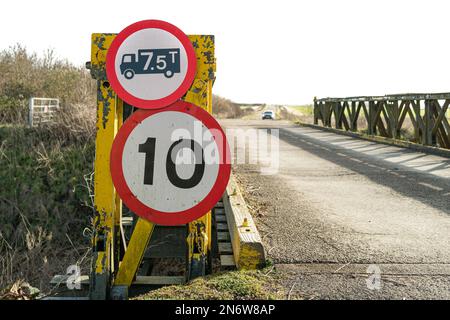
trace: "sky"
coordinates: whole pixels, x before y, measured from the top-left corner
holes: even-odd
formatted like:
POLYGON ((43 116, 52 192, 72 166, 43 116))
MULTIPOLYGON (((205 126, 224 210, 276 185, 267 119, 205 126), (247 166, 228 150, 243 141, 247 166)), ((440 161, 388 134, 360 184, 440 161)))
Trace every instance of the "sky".
POLYGON ((134 22, 149 19, 165 20, 177 26, 187 34, 214 34, 216 39, 217 77, 213 92, 237 102, 299 105, 312 103, 313 97, 336 97, 416 92, 449 92, 450 59, 449 22, 450 2, 433 0, 423 1, 379 0, 375 1, 331 0, 297 1, 282 0, 270 1, 258 0, 195 1, 179 0, 162 1, 146 0, 109 1, 4 0, 0 16, 0 50, 19 43, 40 54, 49 48, 54 49, 59 57, 67 59, 77 65, 83 65, 90 58, 90 34, 97 32, 117 33, 134 22))

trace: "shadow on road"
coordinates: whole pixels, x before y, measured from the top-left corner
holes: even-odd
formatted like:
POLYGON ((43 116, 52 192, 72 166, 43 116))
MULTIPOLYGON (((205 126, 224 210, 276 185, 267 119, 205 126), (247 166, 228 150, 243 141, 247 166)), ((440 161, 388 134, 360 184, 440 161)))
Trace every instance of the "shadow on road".
MULTIPOLYGON (((417 158, 416 157, 397 163, 392 163, 385 160, 391 156, 398 156, 398 152, 387 153, 380 158, 374 157, 356 150, 361 148, 347 149, 338 145, 327 142, 298 133, 294 136, 289 132, 280 127, 279 136, 280 140, 284 141, 289 144, 306 150, 312 154, 355 172, 366 177, 377 184, 387 187, 405 196, 421 202, 446 213, 450 215, 450 179, 440 177, 428 173, 435 171, 450 168, 450 160, 442 162, 442 164, 429 170, 419 171, 413 169, 409 166, 403 165, 407 162, 417 158)), ((380 150, 384 148, 388 148, 391 146, 376 144, 374 142, 374 148, 364 150, 365 152, 375 150, 380 150)), ((407 154, 407 153, 416 154, 416 152, 403 148, 402 153, 407 154)), ((422 166, 430 165, 428 162, 422 166)), ((322 134, 321 139, 326 138, 322 134)), ((336 137, 331 135, 330 138, 336 137)))

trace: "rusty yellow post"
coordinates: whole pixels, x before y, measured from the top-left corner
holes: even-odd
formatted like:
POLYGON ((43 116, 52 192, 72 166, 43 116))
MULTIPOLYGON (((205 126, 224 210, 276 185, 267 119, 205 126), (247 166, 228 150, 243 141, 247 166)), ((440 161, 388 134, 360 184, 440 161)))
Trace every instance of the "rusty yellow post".
MULTIPOLYGON (((117 271, 120 261, 121 251, 124 250, 126 245, 122 239, 124 239, 122 234, 123 230, 121 225, 122 221, 122 201, 117 193, 115 193, 115 209, 113 219, 114 217, 114 231, 113 240, 114 238, 113 256, 114 258, 112 266, 113 268, 112 272, 114 273, 117 271)), ((116 132, 122 126, 123 122, 123 101, 116 96, 116 110, 115 125, 117 129, 116 132)))
POLYGON ((107 80, 104 68, 107 50, 114 37, 109 34, 92 34, 91 60, 88 66, 91 70, 91 74, 97 81, 97 127, 96 144, 94 196, 95 214, 93 221, 93 236, 92 240, 93 256, 90 278, 90 299, 106 299, 108 295, 110 280, 116 266, 119 253, 120 233, 121 207, 121 202, 116 195, 110 172, 110 152, 114 138, 122 122, 123 103, 116 96, 107 80))
MULTIPOLYGON (((197 60, 197 73, 193 84, 185 96, 184 100, 192 103, 204 109, 212 114, 212 86, 215 79, 216 64, 215 57, 215 49, 214 36, 210 35, 190 35, 189 37, 195 49, 197 60)), ((188 260, 189 272, 188 277, 193 278, 205 274, 206 261, 211 249, 211 232, 212 228, 211 221, 211 211, 199 219, 189 223, 189 234, 187 239, 188 251, 188 260)))
POLYGON ((121 262, 116 276, 114 282, 114 286, 122 286, 129 287, 132 283, 138 270, 155 226, 154 224, 142 218, 139 218, 134 229, 127 249, 122 261, 121 262))

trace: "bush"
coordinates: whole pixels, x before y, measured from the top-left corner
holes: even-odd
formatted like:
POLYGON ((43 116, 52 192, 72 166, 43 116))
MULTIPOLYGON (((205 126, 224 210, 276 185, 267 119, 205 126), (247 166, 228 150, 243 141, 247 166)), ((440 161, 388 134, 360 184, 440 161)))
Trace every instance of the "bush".
POLYGON ((91 137, 71 135, 67 129, 64 135, 59 134, 64 131, 61 124, 60 130, 53 127, 32 128, 12 126, 4 126, 0 127, 0 214, 0 288, 23 278, 36 287, 47 288, 50 277, 56 273, 64 273, 68 266, 77 262, 89 247, 89 241, 82 238, 82 229, 89 226, 92 212, 89 184, 95 148, 94 141, 91 137))
POLYGON ((84 68, 74 66, 64 60, 56 59, 53 51, 48 51, 40 58, 27 52, 25 48, 18 45, 0 53, 0 150, 0 289, 22 279, 41 289, 49 289, 48 281, 54 274, 65 273, 68 266, 77 263, 87 267, 87 253, 90 249, 89 239, 82 237, 83 229, 90 226, 92 214, 91 187, 95 146, 94 139, 95 135, 96 83, 84 68), (61 110, 56 115, 54 123, 33 128, 29 128, 23 125, 27 121, 28 111, 28 98, 37 96, 60 99, 61 110))
POLYGON ((23 46, 17 45, 0 52, 0 104, 0 123, 26 123, 28 111, 28 100, 32 97, 37 97, 58 98, 63 109, 67 108, 74 104, 82 104, 95 106, 96 88, 96 83, 84 67, 75 67, 66 60, 56 59, 54 51, 50 50, 46 51, 42 57, 38 57, 35 53, 29 53, 23 46))
POLYGON ((237 118, 241 117, 244 113, 238 104, 235 103, 230 100, 214 95, 213 98, 213 105, 212 112, 213 110, 213 115, 219 118, 237 118))

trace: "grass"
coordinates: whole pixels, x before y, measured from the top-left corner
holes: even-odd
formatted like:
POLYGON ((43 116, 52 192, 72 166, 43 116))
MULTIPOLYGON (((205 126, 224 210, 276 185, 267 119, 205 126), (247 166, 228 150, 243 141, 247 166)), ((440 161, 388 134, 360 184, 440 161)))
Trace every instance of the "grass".
POLYGON ((67 267, 73 264, 85 264, 90 250, 90 240, 82 236, 84 228, 90 227, 92 214, 91 189, 94 153, 96 83, 84 67, 77 67, 62 59, 58 59, 53 51, 49 50, 42 57, 29 52, 20 44, 0 52, 0 71, 2 75, 0 82, 0 295, 3 288, 15 289, 23 280, 45 292, 49 289, 48 280, 56 273, 65 274, 67 267), (37 96, 59 98, 62 112, 58 113, 54 124, 35 128, 27 128, 28 108, 28 98, 37 96))
POLYGON ((283 288, 276 283, 276 274, 270 273, 271 269, 264 269, 253 271, 235 271, 215 274, 202 278, 198 278, 187 284, 183 285, 174 285, 161 288, 139 296, 133 299, 140 300, 165 300, 169 299, 174 300, 265 300, 284 299, 286 295, 283 288))
POLYGON ((81 122, 72 121, 69 128, 63 119, 59 119, 57 124, 48 127, 32 128, 21 125, 0 125, 0 285, 0 289, 11 286, 15 282, 23 280, 44 291, 49 289, 48 281, 56 273, 65 274, 68 265, 87 263, 86 254, 90 247, 89 240, 82 236, 83 229, 90 226, 90 219, 92 215, 91 188, 91 177, 95 148, 93 136, 95 132, 95 126, 90 130, 78 131, 89 124, 81 124, 90 121, 85 111, 80 113, 84 116, 74 116, 79 110, 70 115, 73 120, 79 117, 81 122))
POLYGON ((300 105, 298 106, 285 106, 292 111, 293 110, 306 116, 312 116, 313 114, 313 106, 311 105, 300 105))

